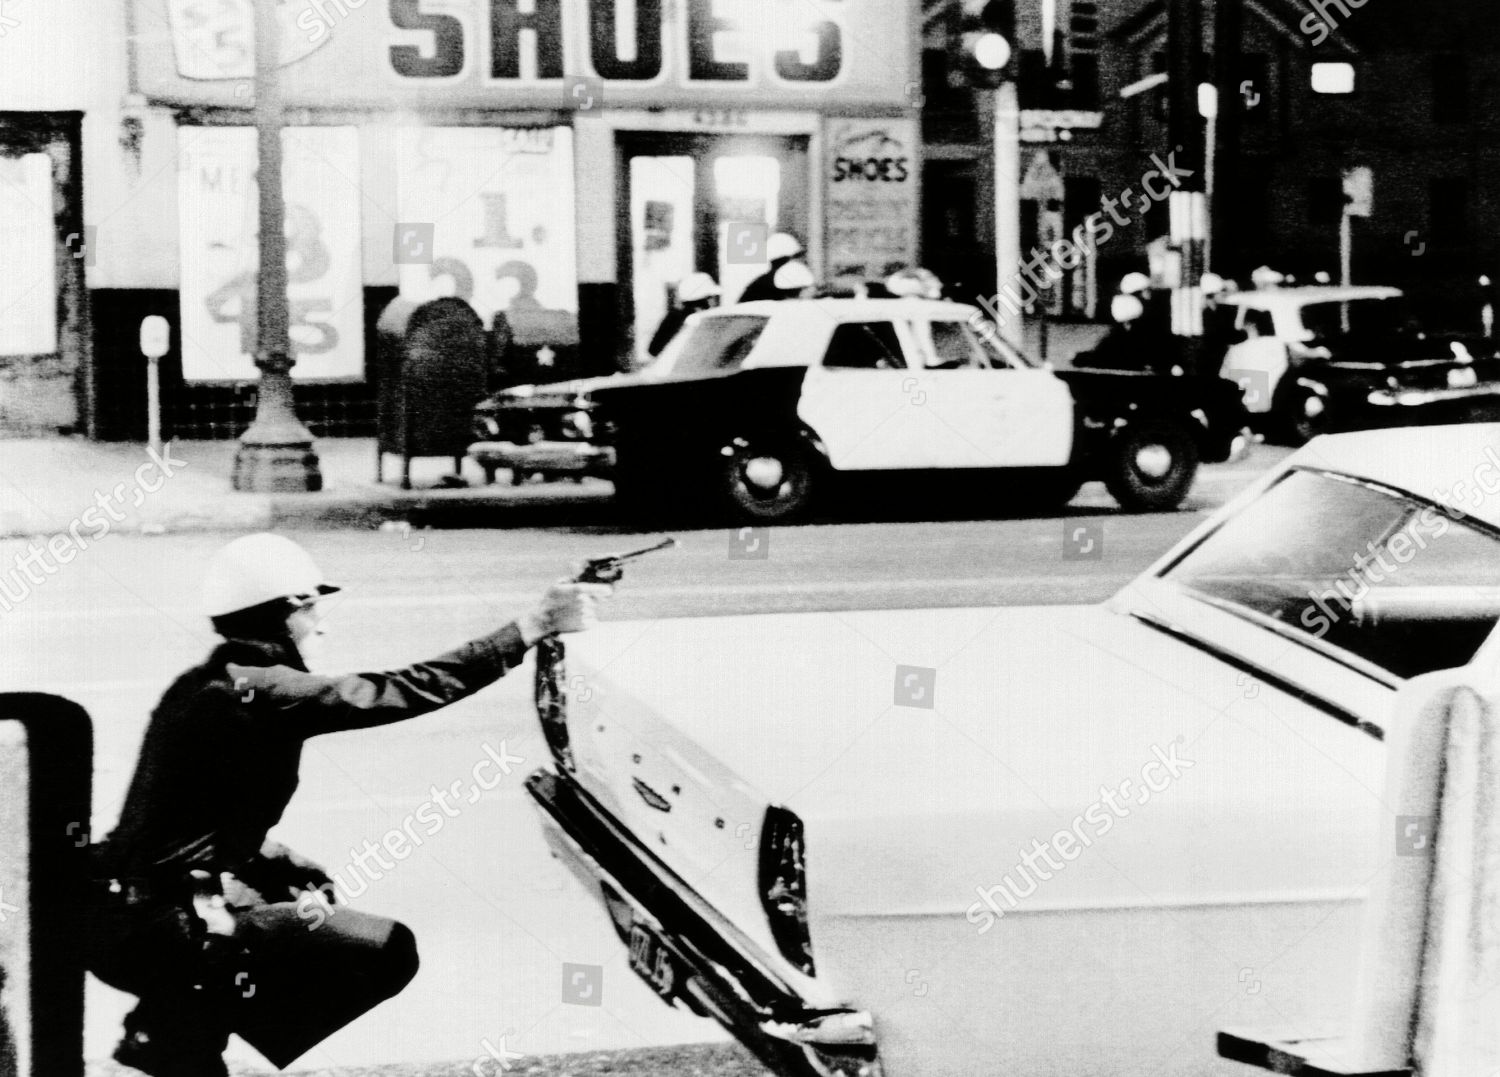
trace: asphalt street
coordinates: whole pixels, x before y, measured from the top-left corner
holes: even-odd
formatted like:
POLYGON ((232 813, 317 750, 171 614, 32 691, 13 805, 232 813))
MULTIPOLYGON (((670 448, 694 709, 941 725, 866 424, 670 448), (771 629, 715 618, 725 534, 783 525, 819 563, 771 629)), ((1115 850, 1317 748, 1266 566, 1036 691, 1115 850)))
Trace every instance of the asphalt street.
MULTIPOLYGON (((715 1025, 666 1008, 628 971, 623 949, 592 902, 548 856, 522 789, 525 774, 546 760, 531 708, 529 666, 470 700, 414 722, 312 740, 305 755, 301 788, 276 836, 346 880, 353 906, 398 917, 412 926, 421 944, 423 970, 404 994, 333 1037, 298 1063, 298 1069, 356 1074, 404 1063, 401 1073, 499 1072, 498 1056, 516 1073, 540 1056, 723 1041, 715 1025), (441 828, 398 862, 359 856, 367 841, 377 846, 444 790, 452 790, 441 828)), ((603 616, 609 619, 650 619, 790 611, 1094 602, 1103 598, 1169 547, 1235 484, 1184 512, 1150 516, 1121 516, 1091 493, 1065 518, 831 524, 747 533, 730 530, 680 532, 682 546, 634 565, 603 616)), ((54 691, 79 701, 91 712, 96 726, 95 834, 113 826, 148 712, 168 681, 207 652, 214 638, 193 607, 200 569, 225 536, 110 536, 43 581, 0 621, 5 653, 0 688, 54 691)), ((547 530, 456 530, 312 531, 296 535, 346 591, 328 603, 326 669, 386 668, 433 655, 510 617, 580 558, 640 546, 645 538, 600 527, 547 530)), ((90 1059, 107 1059, 130 999, 91 982, 86 1047, 90 1059)), ((259 1057, 236 1042, 230 1061, 254 1071, 259 1057)), ((10 565, 26 544, 0 541, 0 563, 10 565)))

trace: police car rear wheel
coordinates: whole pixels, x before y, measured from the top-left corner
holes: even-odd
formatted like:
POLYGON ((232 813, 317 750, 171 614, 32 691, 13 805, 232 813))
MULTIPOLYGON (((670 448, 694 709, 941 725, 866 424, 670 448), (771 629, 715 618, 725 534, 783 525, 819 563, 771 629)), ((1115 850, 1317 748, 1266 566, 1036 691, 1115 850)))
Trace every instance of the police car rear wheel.
POLYGON ((1174 509, 1184 500, 1192 485, 1199 465, 1199 454, 1193 435, 1180 423, 1165 419, 1144 419, 1117 432, 1108 450, 1105 472, 1106 486, 1113 497, 1126 511, 1164 511, 1174 509))
POLYGON ((811 451, 791 435, 768 434, 736 439, 724 448, 721 474, 722 492, 730 512, 739 520, 762 523, 788 521, 805 514, 811 502, 815 484, 814 463, 811 451))

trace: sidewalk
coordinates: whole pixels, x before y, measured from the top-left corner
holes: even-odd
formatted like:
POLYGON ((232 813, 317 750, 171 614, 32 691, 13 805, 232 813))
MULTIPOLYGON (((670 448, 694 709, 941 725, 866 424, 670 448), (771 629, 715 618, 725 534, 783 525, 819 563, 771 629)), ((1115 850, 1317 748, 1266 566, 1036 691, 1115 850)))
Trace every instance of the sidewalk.
POLYGON ((412 491, 400 490, 401 458, 386 456, 386 483, 375 482, 376 452, 374 439, 319 439, 316 444, 325 488, 317 493, 244 494, 231 489, 230 478, 237 441, 176 441, 157 463, 141 443, 100 443, 78 438, 0 440, 0 537, 67 534, 73 528, 86 539, 112 531, 152 534, 209 530, 242 531, 281 527, 374 527, 387 520, 416 521, 433 510, 459 519, 472 513, 481 524, 518 524, 538 515, 567 518, 570 506, 598 516, 598 503, 611 497, 611 485, 602 481, 531 483, 515 488, 502 480, 488 487, 473 460, 464 460, 467 488, 446 488, 440 481, 453 470, 449 458, 422 458, 412 460, 412 491))
MULTIPOLYGON (((97 443, 78 438, 0 440, 0 538, 72 535, 75 547, 109 533, 166 534, 193 531, 249 531, 276 528, 374 528, 390 521, 392 526, 501 527, 597 526, 613 519, 611 483, 601 480, 533 482, 517 487, 503 480, 486 487, 478 465, 466 458, 463 476, 471 486, 452 489, 441 484, 452 468, 448 457, 413 460, 411 491, 399 489, 400 458, 387 457, 385 483, 376 483, 374 439, 324 439, 316 442, 325 489, 315 493, 252 494, 232 491, 230 478, 236 441, 173 441, 157 462, 140 443, 97 443)), ((1203 468, 1189 507, 1217 507, 1287 452, 1263 445, 1244 462, 1203 468)), ((1115 505, 1099 483, 1089 483, 1074 504, 1078 508, 1109 510, 1115 505)))

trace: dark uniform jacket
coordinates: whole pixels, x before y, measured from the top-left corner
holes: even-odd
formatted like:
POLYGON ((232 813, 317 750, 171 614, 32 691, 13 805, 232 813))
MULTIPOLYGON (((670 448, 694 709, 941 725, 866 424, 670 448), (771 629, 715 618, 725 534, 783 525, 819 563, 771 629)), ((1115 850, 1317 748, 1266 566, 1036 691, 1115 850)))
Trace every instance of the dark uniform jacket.
POLYGON ((297 788, 303 742, 314 735, 382 725, 428 713, 479 691, 521 663, 527 650, 514 623, 436 658, 394 671, 325 676, 307 672, 292 644, 230 639, 217 647, 202 664, 186 672, 167 690, 150 720, 119 824, 106 843, 101 859, 108 876, 167 886, 197 869, 214 874, 225 870, 249 881, 263 864, 262 848, 297 788))

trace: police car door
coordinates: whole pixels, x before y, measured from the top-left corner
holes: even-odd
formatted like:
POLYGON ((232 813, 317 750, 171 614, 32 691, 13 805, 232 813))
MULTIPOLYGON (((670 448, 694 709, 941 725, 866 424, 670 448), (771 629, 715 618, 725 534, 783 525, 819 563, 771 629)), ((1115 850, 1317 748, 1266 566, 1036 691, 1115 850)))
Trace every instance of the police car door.
POLYGON ((1020 357, 987 348, 962 320, 914 320, 912 327, 922 367, 914 382, 923 395, 922 410, 932 454, 943 468, 997 468, 1059 466, 1069 463, 1073 438, 1073 399, 1066 385, 1050 371, 1025 365, 1020 357))
POLYGON ((836 470, 888 470, 934 467, 933 447, 924 435, 926 424, 920 419, 921 399, 918 387, 920 361, 908 362, 915 353, 910 327, 904 320, 872 317, 868 320, 842 322, 834 327, 822 359, 808 368, 798 406, 798 417, 816 433, 826 448, 836 470))

